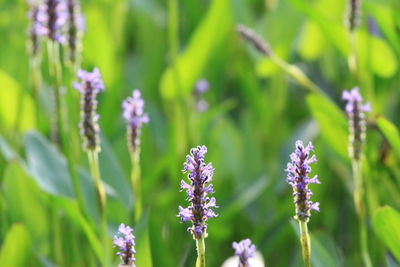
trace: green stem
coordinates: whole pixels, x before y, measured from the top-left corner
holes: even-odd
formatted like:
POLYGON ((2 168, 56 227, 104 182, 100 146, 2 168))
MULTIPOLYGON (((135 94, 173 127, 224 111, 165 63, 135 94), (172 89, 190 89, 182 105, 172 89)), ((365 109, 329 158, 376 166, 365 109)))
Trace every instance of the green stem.
POLYGON ((41 122, 40 111, 40 89, 42 81, 42 75, 41 71, 40 66, 41 61, 39 55, 36 55, 31 58, 29 66, 30 74, 31 85, 32 89, 32 93, 35 105, 36 117, 36 122, 39 127, 41 126, 42 120, 41 122))
POLYGON ((61 138, 60 138, 63 131, 62 114, 62 107, 61 102, 62 104, 61 96, 60 92, 62 83, 62 76, 61 63, 59 53, 59 46, 56 42, 48 41, 49 71, 50 75, 53 79, 53 86, 54 108, 54 115, 52 119, 52 132, 51 136, 54 143, 60 146, 61 138))
POLYGON ((206 266, 205 257, 205 246, 204 237, 203 237, 199 239, 196 239, 197 254, 198 254, 196 262, 196 267, 204 267, 206 266))
POLYGON ((138 147, 136 151, 131 151, 131 160, 132 164, 131 177, 131 182, 132 190, 134 194, 135 198, 135 203, 134 218, 136 222, 139 221, 140 218, 142 214, 142 201, 141 182, 141 178, 140 157, 140 151, 138 147))
POLYGON ((49 70, 51 75, 53 79, 53 89, 55 104, 55 116, 53 128, 54 131, 52 135, 60 146, 66 157, 67 161, 67 167, 71 177, 71 180, 80 210, 83 215, 85 215, 84 202, 82 190, 81 191, 79 180, 74 164, 72 152, 71 148, 68 144, 69 130, 68 125, 66 122, 64 99, 60 92, 62 85, 63 75, 61 66, 59 46, 57 43, 49 41, 48 43, 49 61, 49 70))
POLYGON ((359 220, 360 240, 360 246, 362 258, 363 262, 366 267, 372 267, 372 263, 369 255, 368 248, 368 237, 366 221, 366 210, 363 199, 364 197, 364 191, 362 174, 361 161, 353 159, 352 164, 353 173, 354 179, 354 192, 353 196, 356 210, 359 220))
POLYGON ((93 150, 87 150, 88 155, 90 170, 93 180, 96 192, 97 199, 100 217, 101 231, 101 235, 103 244, 104 254, 103 262, 103 266, 109 266, 108 243, 107 225, 106 210, 106 194, 104 186, 101 181, 100 171, 99 164, 98 156, 98 152, 93 150))
POLYGON ((359 82, 359 68, 358 63, 359 65, 357 54, 357 47, 356 40, 357 42, 356 34, 353 30, 349 35, 351 51, 349 56, 348 58, 348 62, 349 68, 353 76, 356 83, 357 85, 359 82))
POLYGON ((323 95, 325 94, 318 86, 309 79, 301 69, 294 65, 290 64, 273 54, 269 56, 269 57, 274 63, 291 77, 300 85, 302 86, 311 92, 323 95))
POLYGON ((311 243, 309 233, 308 234, 307 222, 301 221, 299 221, 300 233, 300 238, 302 250, 302 254, 304 262, 304 265, 307 267, 311 267, 311 243))

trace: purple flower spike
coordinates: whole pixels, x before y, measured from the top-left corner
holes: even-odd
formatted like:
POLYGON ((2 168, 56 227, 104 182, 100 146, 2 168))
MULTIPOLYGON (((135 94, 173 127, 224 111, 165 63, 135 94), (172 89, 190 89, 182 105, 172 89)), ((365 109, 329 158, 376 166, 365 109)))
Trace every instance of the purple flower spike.
POLYGON ((47 35, 50 40, 61 44, 65 43, 66 39, 65 34, 66 29, 65 27, 68 20, 67 4, 66 4, 65 0, 45 0, 43 4, 39 7, 39 21, 41 22, 42 28, 38 28, 40 35, 47 35))
POLYGON ((179 212, 178 217, 181 217, 181 222, 192 221, 193 226, 188 228, 188 231, 192 234, 194 239, 198 239, 207 237, 207 226, 206 222, 210 218, 216 217, 218 215, 210 208, 218 208, 216 205, 216 200, 214 197, 210 198, 206 195, 214 193, 214 191, 211 183, 214 170, 211 163, 206 164, 204 161, 204 157, 207 152, 207 148, 204 146, 199 146, 190 150, 190 155, 187 155, 183 172, 187 173, 190 181, 190 185, 182 180, 181 183, 181 191, 186 189, 187 199, 190 203, 190 206, 186 208, 179 206, 179 212))
POLYGON ((28 32, 30 40, 29 45, 29 52, 30 52, 32 56, 36 56, 38 54, 40 46, 40 41, 39 37, 47 32, 45 28, 42 25, 40 19, 40 10, 39 5, 36 1, 30 0, 32 1, 28 1, 29 9, 28 13, 28 17, 30 22, 29 28, 29 32, 28 32))
POLYGON ((79 56, 79 52, 81 52, 82 48, 81 40, 83 35, 84 25, 84 20, 82 15, 80 11, 80 7, 79 0, 67 0, 68 22, 68 60, 73 63, 77 61, 79 56))
POLYGON ((136 252, 134 247, 135 245, 135 238, 133 234, 132 233, 133 229, 131 227, 123 225, 122 223, 119 227, 117 234, 114 236, 113 245, 119 248, 119 252, 117 252, 117 254, 120 258, 123 266, 135 267, 135 256, 136 252))
POLYGON ((341 98, 347 102, 345 109, 348 117, 349 123, 349 154, 352 159, 359 160, 362 150, 362 146, 365 140, 366 131, 366 127, 365 112, 370 112, 371 108, 369 103, 362 104, 362 97, 359 93, 358 86, 349 91, 344 90, 341 98))
POLYGON ((295 145, 296 147, 295 152, 290 155, 291 162, 288 163, 285 171, 287 172, 287 182, 292 186, 296 213, 295 219, 306 222, 308 222, 311 215, 310 210, 319 211, 319 202, 313 203, 310 199, 312 192, 308 188, 308 184, 313 183, 320 184, 316 174, 312 179, 308 176, 311 171, 311 167, 309 165, 317 161, 315 155, 310 156, 310 152, 314 149, 311 142, 305 147, 303 146, 303 142, 298 140, 295 145))
POLYGON ((148 115, 144 111, 144 101, 141 97, 141 92, 137 89, 135 89, 130 97, 125 99, 122 104, 123 112, 123 116, 127 123, 128 141, 128 145, 131 152, 136 152, 139 147, 140 143, 141 130, 144 124, 148 123, 149 119, 148 115))
POLYGON ((240 243, 234 242, 233 241, 232 246, 235 251, 235 256, 236 254, 239 258, 239 267, 250 267, 249 260, 249 259, 254 257, 254 253, 256 252, 256 248, 254 244, 253 245, 250 239, 245 239, 238 242, 240 243))
POLYGON ((83 146, 85 150, 100 151, 99 138, 99 133, 100 129, 98 123, 99 116, 96 112, 97 104, 96 96, 100 91, 104 90, 104 85, 99 70, 95 67, 92 72, 87 72, 80 69, 77 74, 78 79, 80 79, 80 82, 74 82, 74 88, 81 93, 81 120, 80 124, 81 134, 84 141, 83 146))

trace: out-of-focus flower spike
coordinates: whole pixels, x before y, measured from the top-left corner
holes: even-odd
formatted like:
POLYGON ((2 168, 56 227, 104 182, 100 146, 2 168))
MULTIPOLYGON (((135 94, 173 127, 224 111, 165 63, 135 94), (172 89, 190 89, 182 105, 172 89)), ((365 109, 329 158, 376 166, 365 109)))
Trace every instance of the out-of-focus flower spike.
POLYGON ((342 96, 343 100, 347 101, 345 109, 348 117, 349 125, 349 154, 351 158, 355 160, 359 160, 362 152, 362 146, 365 141, 366 133, 366 127, 365 112, 370 112, 371 108, 369 103, 362 104, 362 96, 360 95, 358 87, 356 87, 349 91, 343 91, 342 96))
POLYGON ((132 95, 125 99, 122 104, 123 112, 123 116, 127 123, 127 136, 129 149, 133 153, 137 151, 140 145, 141 130, 144 124, 148 123, 150 121, 147 113, 144 113, 144 101, 141 97, 141 92, 137 89, 135 89, 132 94, 132 95))
POLYGON ((82 14, 80 8, 79 0, 67 0, 68 22, 68 27, 67 38, 68 48, 67 59, 71 64, 75 64, 79 63, 81 50, 82 50, 82 39, 84 28, 84 19, 82 14))
POLYGON ((63 0, 44 0, 44 3, 40 5, 38 17, 41 24, 41 26, 38 31, 41 35, 47 35, 50 40, 54 42, 64 44, 66 41, 66 25, 68 18, 67 3, 63 0))
POLYGON ((129 267, 135 267, 135 256, 136 252, 135 247, 135 238, 133 234, 132 235, 133 230, 132 228, 123 224, 122 223, 119 227, 117 234, 114 236, 113 245, 117 247, 118 247, 119 251, 116 254, 120 257, 121 261, 121 262, 120 266, 129 267))
POLYGON ((257 50, 262 54, 268 57, 272 54, 271 48, 269 46, 256 32, 249 28, 243 25, 240 24, 236 26, 236 29, 240 36, 241 36, 247 41, 257 50))
POLYGON ((239 257, 239 267, 249 267, 251 266, 249 262, 250 259, 253 258, 256 251, 256 248, 254 244, 253 245, 250 239, 244 239, 237 243, 238 242, 234 242, 233 241, 232 246, 235 251, 235 255, 239 257))
POLYGON ((96 95, 105 88, 102 80, 101 75, 98 69, 94 68, 92 72, 88 72, 80 69, 78 72, 77 76, 80 81, 78 82, 74 82, 74 88, 81 93, 81 120, 80 125, 81 135, 83 139, 83 146, 86 151, 100 151, 99 133, 100 129, 98 123, 99 115, 96 113, 97 105, 96 95))

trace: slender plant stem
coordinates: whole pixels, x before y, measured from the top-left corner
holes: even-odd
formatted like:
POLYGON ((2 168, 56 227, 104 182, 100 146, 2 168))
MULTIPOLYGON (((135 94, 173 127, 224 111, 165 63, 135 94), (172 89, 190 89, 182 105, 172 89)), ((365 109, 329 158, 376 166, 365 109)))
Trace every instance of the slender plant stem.
POLYGON ((91 174, 93 179, 96 192, 99 211, 100 217, 101 231, 102 243, 103 241, 104 258, 102 259, 103 263, 103 266, 109 266, 108 239, 107 229, 106 206, 106 194, 104 186, 101 181, 100 170, 99 166, 98 153, 92 150, 88 150, 88 156, 91 174))
POLYGON ((366 209, 364 205, 364 190, 362 174, 361 161, 353 159, 352 164, 354 180, 354 196, 353 194, 355 206, 359 220, 360 240, 360 246, 362 258, 365 266, 368 267, 372 267, 372 263, 369 255, 368 248, 368 237, 366 221, 366 209))
POLYGON ((204 267, 206 266, 205 255, 205 244, 204 237, 203 237, 199 239, 196 239, 197 254, 198 254, 196 262, 196 267, 204 267))
POLYGON ((136 151, 131 151, 131 160, 132 164, 131 177, 131 182, 132 190, 134 194, 135 197, 134 218, 136 222, 139 220, 142 214, 142 201, 141 182, 141 178, 140 157, 140 151, 138 147, 136 151))
POLYGON ((86 215, 84 207, 84 202, 82 190, 81 191, 79 180, 74 164, 72 152, 70 146, 66 144, 68 144, 69 129, 66 121, 64 100, 60 92, 62 85, 63 76, 60 58, 59 46, 57 43, 49 41, 48 43, 49 61, 49 68, 50 74, 53 79, 53 92, 55 103, 55 126, 52 128, 55 129, 55 133, 56 139, 65 155, 67 160, 67 165, 71 180, 80 210, 83 215, 86 215))
POLYGON ((348 62, 349 68, 351 72, 356 83, 357 85, 359 82, 359 65, 357 53, 357 39, 355 31, 351 31, 349 34, 350 46, 351 50, 348 58, 348 62))
POLYGON ((302 254, 304 262, 304 265, 307 267, 311 267, 311 244, 310 237, 308 231, 307 222, 301 221, 299 219, 300 235, 300 239, 302 250, 302 254))
POLYGON ((40 67, 41 63, 40 55, 36 55, 31 58, 29 63, 30 77, 33 99, 34 99, 36 115, 36 122, 40 128, 42 121, 41 122, 40 110, 40 91, 42 80, 42 75, 40 67))
POLYGON ((325 95, 325 93, 314 83, 307 77, 303 71, 296 66, 288 63, 280 58, 273 54, 268 57, 276 64, 276 65, 284 71, 295 80, 298 84, 302 86, 311 92, 316 93, 321 95, 325 95))

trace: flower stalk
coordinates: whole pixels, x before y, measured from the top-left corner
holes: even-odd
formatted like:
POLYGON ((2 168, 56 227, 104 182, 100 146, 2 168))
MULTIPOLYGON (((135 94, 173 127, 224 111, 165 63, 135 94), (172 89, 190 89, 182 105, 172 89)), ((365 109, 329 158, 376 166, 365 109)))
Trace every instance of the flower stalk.
POLYGON ((206 266, 205 253, 205 244, 204 237, 203 237, 199 239, 196 239, 197 256, 196 263, 196 267, 204 267, 206 266))
POLYGON ((308 186, 310 184, 320 184, 317 174, 312 179, 308 176, 311 171, 310 164, 317 162, 315 155, 310 156, 313 149, 311 141, 305 148, 302 141, 298 140, 295 145, 296 147, 295 152, 290 155, 291 161, 287 165, 287 181, 293 190, 294 201, 296 214, 294 218, 299 222, 300 234, 300 244, 301 242, 303 260, 306 267, 311 267, 311 244, 307 224, 311 216, 311 210, 319 212, 319 202, 314 203, 310 200, 312 193, 308 186))
POLYGON ((243 25, 237 25, 236 29, 239 35, 256 49, 260 53, 264 56, 268 58, 281 69, 300 85, 309 91, 315 93, 322 95, 326 95, 301 69, 294 65, 288 63, 280 58, 275 54, 273 52, 270 47, 256 32, 249 28, 243 25))
POLYGON ((100 128, 98 124, 99 115, 97 113, 97 101, 96 97, 98 93, 104 90, 104 86, 101 75, 98 69, 96 67, 91 73, 83 70, 78 71, 77 76, 80 81, 78 82, 74 82, 74 88, 81 93, 81 121, 79 125, 81 136, 83 140, 83 149, 87 152, 90 170, 96 193, 99 213, 100 217, 101 231, 104 253, 102 261, 104 266, 108 266, 109 261, 108 250, 107 220, 106 215, 106 192, 101 179, 101 175, 99 165, 98 153, 100 152, 100 141, 99 134, 100 128))
POLYGON ((370 112, 370 103, 362 104, 362 97, 357 86, 350 91, 343 91, 342 98, 343 100, 347 101, 345 108, 349 124, 349 155, 352 161, 352 167, 354 186, 353 196, 355 208, 359 219, 360 241, 360 246, 362 258, 365 266, 372 267, 372 265, 368 250, 368 238, 366 220, 366 209, 364 203, 364 183, 362 175, 363 146, 365 142, 366 134, 366 129, 365 112, 370 112))
POLYGON ((307 267, 311 267, 311 244, 310 237, 308 231, 307 222, 303 221, 299 221, 300 234, 300 238, 302 250, 302 254, 305 266, 307 267))
POLYGON ((196 263, 196 267, 205 267, 205 244, 204 240, 207 236, 207 222, 209 218, 217 217, 217 215, 212 208, 218 208, 216 205, 216 199, 213 197, 208 197, 208 194, 214 193, 213 186, 211 183, 214 170, 211 163, 205 164, 204 159, 208 149, 204 146, 197 146, 196 148, 192 148, 189 155, 187 155, 183 171, 188 174, 188 178, 191 183, 189 184, 182 180, 181 183, 181 189, 186 191, 187 199, 190 204, 186 209, 179 205, 179 213, 177 216, 181 218, 181 222, 191 221, 193 225, 186 230, 192 234, 193 238, 196 242, 197 251, 198 255, 196 263))
POLYGON ((127 126, 127 141, 129 149, 131 160, 132 165, 131 178, 131 184, 135 197, 135 221, 139 220, 142 214, 142 204, 141 181, 140 154, 140 145, 141 131, 143 124, 147 124, 149 121, 149 117, 144 111, 144 101, 141 97, 141 92, 137 89, 135 89, 132 94, 132 95, 125 99, 122 104, 123 112, 123 117, 125 118, 127 126))

